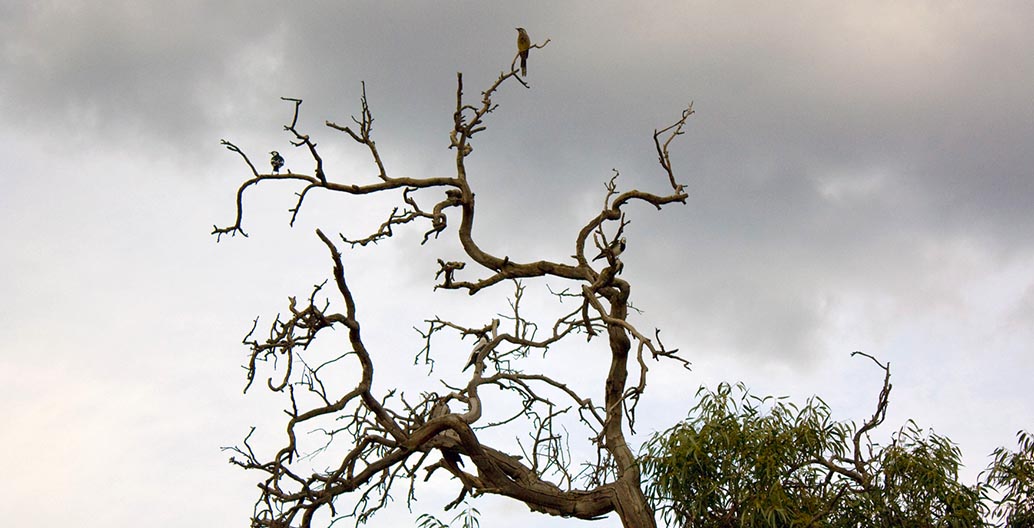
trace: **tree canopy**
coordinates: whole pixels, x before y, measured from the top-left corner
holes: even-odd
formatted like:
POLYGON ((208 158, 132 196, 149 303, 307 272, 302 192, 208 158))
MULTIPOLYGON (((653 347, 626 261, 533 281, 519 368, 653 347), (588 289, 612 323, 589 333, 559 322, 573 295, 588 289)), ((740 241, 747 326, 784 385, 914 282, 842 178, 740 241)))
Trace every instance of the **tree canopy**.
POLYGON ((1019 452, 998 448, 982 482, 967 486, 959 481, 961 451, 950 439, 922 429, 911 421, 894 433, 886 446, 874 442, 869 434, 884 422, 891 388, 889 366, 878 363, 886 372, 874 415, 860 424, 834 420, 826 403, 816 396, 799 405, 782 398, 753 396, 744 385, 721 384, 714 390, 701 389, 687 419, 654 437, 643 448, 642 458, 648 496, 668 525, 695 528, 758 527, 811 527, 850 528, 870 526, 933 527, 1030 526, 1033 452, 1030 436, 1021 431, 1019 452))

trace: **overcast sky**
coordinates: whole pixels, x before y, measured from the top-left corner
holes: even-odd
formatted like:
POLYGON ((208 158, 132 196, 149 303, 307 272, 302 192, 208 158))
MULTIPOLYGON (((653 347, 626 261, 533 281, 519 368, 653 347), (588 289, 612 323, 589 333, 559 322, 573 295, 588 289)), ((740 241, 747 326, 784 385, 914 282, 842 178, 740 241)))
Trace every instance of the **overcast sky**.
MULTIPOLYGON (((262 162, 276 148, 294 171, 311 171, 304 152, 290 146, 282 129, 292 112, 281 96, 303 98, 301 126, 321 144, 334 181, 363 181, 374 174, 366 153, 321 124, 357 114, 361 80, 366 82, 379 146, 393 175, 447 175, 456 72, 463 71, 467 96, 474 97, 511 63, 518 25, 548 46, 529 57, 529 89, 506 85, 469 162, 484 246, 519 260, 570 256, 576 231, 597 210, 612 169, 620 170, 619 186, 661 192, 665 184, 650 133, 673 122, 691 100, 697 113, 671 149, 676 172, 691 196, 687 206, 630 208, 625 272, 645 328, 661 327, 666 345, 683 349, 694 371, 656 368, 638 431, 662 430, 684 416, 697 386, 740 380, 762 395, 822 396, 842 419, 860 420, 871 414, 882 373, 848 353, 859 349, 892 363, 894 385, 886 435, 910 418, 960 443, 970 483, 996 445, 1014 445, 1016 430, 1034 428, 1030 381, 1034 358, 1034 10, 1029 2, 648 2, 524 2, 495 6, 485 2, 84 2, 0 2, 0 242, 0 423, 8 477, 0 481, 3 515, 11 526, 226 526, 247 524, 259 477, 231 467, 218 447, 235 444, 256 424, 266 445, 282 439, 281 402, 256 391, 243 396, 245 350, 240 341, 256 315, 268 319, 330 274, 330 264, 313 228, 360 236, 387 216, 392 203, 314 196, 295 228, 286 227, 295 187, 264 185, 247 200, 246 238, 212 238, 211 226, 232 224, 235 190, 249 171, 219 140, 231 139, 262 162)), ((458 256, 449 241, 418 249, 420 230, 413 227, 386 244, 345 254, 369 338, 406 364, 420 346, 411 327, 444 309, 477 326, 505 307, 505 291, 472 302, 449 292, 432 293, 435 257, 458 256)), ((510 501, 477 501, 485 526, 538 526, 547 520, 510 501)), ((375 524, 405 521, 453 496, 433 489, 412 515, 398 507, 375 524)), ((464 360, 469 348, 439 351, 442 367, 464 360)))

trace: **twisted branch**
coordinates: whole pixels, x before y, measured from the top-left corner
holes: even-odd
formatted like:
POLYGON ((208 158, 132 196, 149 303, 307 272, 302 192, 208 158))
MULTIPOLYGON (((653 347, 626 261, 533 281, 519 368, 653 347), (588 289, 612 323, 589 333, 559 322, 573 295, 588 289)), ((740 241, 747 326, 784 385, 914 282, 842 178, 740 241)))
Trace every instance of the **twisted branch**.
POLYGON ((486 252, 474 237, 475 199, 466 159, 473 154, 473 137, 487 129, 487 118, 498 106, 499 89, 512 78, 527 87, 512 64, 472 104, 464 101, 462 73, 458 75, 449 149, 455 149, 455 175, 399 178, 388 173, 372 135, 374 118, 363 82, 359 113, 349 127, 326 121, 326 127, 344 133, 367 150, 376 169, 376 180, 366 184, 342 174, 330 178, 313 138, 298 128, 301 99, 281 98, 294 104, 292 119, 285 127, 295 147, 305 147, 314 163, 314 173, 260 174, 242 148, 224 140, 223 145, 243 158, 252 175, 237 189, 235 222, 212 230, 214 235, 242 233, 243 198, 247 190, 265 179, 300 185, 289 222, 293 227, 308 193, 315 190, 359 196, 396 191, 402 198, 373 233, 351 238, 339 233, 340 240, 354 249, 392 237, 397 227, 427 221, 422 244, 446 232, 450 212, 461 215, 456 230, 465 260, 438 260, 435 289, 463 290, 471 295, 504 281, 513 281, 515 292, 508 311, 484 326, 468 326, 437 317, 426 320, 427 331, 419 331, 425 346, 415 357, 434 369, 432 342, 443 331, 476 338, 475 350, 459 352, 469 356, 466 382, 452 385, 442 379, 447 394, 423 393, 414 401, 396 390, 374 391, 374 354, 363 341, 356 302, 345 279, 343 256, 329 235, 317 228, 316 234, 330 252, 336 299, 322 298, 327 281, 315 286, 304 304, 290 296, 287 315, 274 318, 266 339, 255 338, 258 318, 243 341, 250 349, 246 391, 265 362, 280 373, 267 379, 267 387, 290 400, 285 445, 265 459, 248 445, 253 430, 233 452, 233 464, 265 474, 252 525, 273 527, 310 526, 315 513, 325 507, 333 516, 350 516, 363 523, 390 501, 390 492, 399 480, 409 480, 407 500, 412 500, 418 472, 423 467, 426 481, 439 468, 459 483, 458 497, 446 507, 453 507, 470 495, 489 493, 511 497, 542 513, 591 519, 616 511, 626 526, 653 526, 653 518, 640 487, 638 466, 626 442, 625 419, 632 432, 636 406, 648 383, 645 355, 689 364, 661 342, 658 329, 651 338, 628 321, 630 284, 618 276, 624 266, 610 242, 624 238, 627 205, 639 201, 660 209, 669 203, 685 203, 688 196, 675 179, 668 148, 693 112, 691 104, 674 124, 653 133, 655 149, 672 190, 657 194, 633 189, 619 191, 617 170, 607 183, 602 209, 573 236, 574 252, 569 262, 515 259, 486 252), (540 373, 523 372, 520 364, 533 351, 545 353, 558 343, 582 331, 590 339, 605 332, 608 344, 602 354, 610 362, 600 405, 574 391, 569 384, 540 373), (526 287, 521 279, 554 278, 570 284, 557 298, 580 298, 575 308, 539 325, 520 310, 526 287), (572 408, 592 436, 598 456, 575 475, 567 448, 569 436, 561 421, 572 408), (523 458, 483 443, 479 431, 522 421, 528 426, 530 444, 517 443, 523 458), (347 332, 347 350, 314 362, 309 347, 324 330, 338 328, 347 332), (485 418, 490 402, 484 401, 480 389, 487 386, 519 401, 515 415, 485 418), (327 373, 346 368, 360 377, 349 389, 340 391, 325 382, 327 373), (594 245, 607 255, 604 267, 597 271, 586 258, 585 247, 591 234, 594 245), (352 511, 338 514, 335 499, 355 492, 352 511), (430 208, 421 205, 416 198, 419 190, 441 192, 430 208), (334 458, 324 469, 303 471, 303 462, 334 458), (311 449, 301 433, 319 432, 323 441, 311 449), (639 374, 635 385, 628 386, 629 366, 639 374), (342 443, 349 448, 343 453, 334 448, 342 443), (330 307, 342 304, 343 312, 333 312, 330 307))

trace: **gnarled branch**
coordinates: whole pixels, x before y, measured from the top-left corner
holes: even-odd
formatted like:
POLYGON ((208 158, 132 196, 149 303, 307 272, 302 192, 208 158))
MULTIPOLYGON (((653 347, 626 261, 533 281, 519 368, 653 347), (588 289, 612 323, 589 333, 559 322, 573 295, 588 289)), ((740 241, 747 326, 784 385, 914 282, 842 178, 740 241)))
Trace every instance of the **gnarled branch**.
POLYGON ((243 342, 249 347, 248 388, 265 363, 280 371, 266 385, 290 400, 285 444, 269 458, 254 452, 246 436, 242 447, 231 448, 235 464, 265 474, 252 526, 309 526, 316 512, 325 508, 334 516, 349 515, 362 523, 388 503, 392 488, 408 479, 410 500, 421 468, 426 480, 439 468, 458 482, 459 490, 451 508, 470 495, 490 493, 519 499, 535 512, 592 519, 617 511, 625 526, 653 526, 653 517, 640 487, 638 466, 625 438, 634 425, 635 407, 647 385, 646 356, 689 364, 661 342, 657 329, 651 337, 628 321, 630 284, 619 276, 624 266, 613 241, 624 240, 629 204, 640 202, 659 208, 688 199, 674 175, 668 148, 694 111, 689 107, 674 124, 654 132, 654 144, 672 190, 661 193, 617 189, 617 170, 607 184, 602 209, 573 235, 574 253, 568 262, 491 255, 475 238, 474 179, 465 162, 473 152, 473 137, 486 129, 501 87, 512 78, 526 86, 511 64, 474 102, 464 102, 462 73, 458 75, 450 148, 455 150, 455 174, 424 177, 394 176, 388 172, 372 135, 374 119, 364 84, 354 127, 326 121, 326 127, 344 133, 368 151, 377 172, 374 181, 332 173, 318 153, 316 140, 298 128, 301 99, 282 98, 294 104, 292 119, 285 127, 295 147, 305 147, 315 164, 314 173, 260 174, 242 149, 225 140, 222 144, 242 157, 253 175, 237 188, 236 217, 230 226, 214 228, 213 235, 242 233, 243 198, 247 190, 264 180, 291 182, 301 186, 290 220, 293 226, 310 191, 362 196, 388 192, 400 194, 401 202, 371 234, 350 238, 338 233, 340 240, 354 248, 385 240, 405 225, 428 222, 422 244, 448 231, 448 214, 460 214, 455 233, 465 256, 460 260, 439 259, 435 289, 464 290, 472 295, 502 282, 513 281, 515 292, 508 309, 483 326, 466 325, 438 317, 427 319, 423 349, 415 356, 433 369, 432 344, 441 332, 477 339, 474 349, 459 351, 469 358, 460 384, 442 380, 446 393, 423 392, 416 400, 397 390, 374 390, 374 359, 380 356, 364 342, 355 299, 346 281, 342 253, 331 237, 318 228, 315 233, 328 249, 333 265, 334 299, 324 298, 327 281, 314 287, 306 303, 289 297, 287 314, 275 318, 265 339, 256 338, 257 320, 243 342), (609 363, 600 403, 578 393, 568 383, 545 373, 527 372, 521 366, 533 351, 544 355, 554 346, 583 331, 589 337, 607 334, 605 350, 591 350, 609 363), (577 307, 538 323, 521 310, 528 279, 557 279, 567 285, 558 298, 578 298, 577 307), (569 437, 562 424, 568 415, 588 429, 598 454, 576 474, 566 448, 569 437), (480 431, 513 423, 525 423, 529 436, 509 448, 523 451, 523 458, 486 444, 480 431), (324 358, 309 346, 329 328, 347 333, 347 348, 324 358), (497 412, 481 391, 517 400, 518 413, 497 412), (590 237, 606 259, 603 269, 594 269, 585 252, 590 237), (355 506, 339 514, 335 500, 350 493, 355 506), (316 469, 305 462, 329 459, 333 462, 316 469), (430 208, 420 201, 439 191, 430 208), (344 372, 358 379, 341 387, 344 372), (629 373, 639 372, 636 384, 629 386, 629 373), (310 442, 308 434, 316 433, 323 442, 310 442))

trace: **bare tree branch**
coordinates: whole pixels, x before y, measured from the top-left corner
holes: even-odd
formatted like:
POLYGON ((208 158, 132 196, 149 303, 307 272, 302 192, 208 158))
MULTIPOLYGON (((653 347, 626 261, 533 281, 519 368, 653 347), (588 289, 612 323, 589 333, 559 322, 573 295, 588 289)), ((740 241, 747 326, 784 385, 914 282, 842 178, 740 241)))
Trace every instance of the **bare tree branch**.
POLYGON ((295 104, 292 119, 284 128, 294 146, 305 147, 314 163, 314 173, 260 174, 242 148, 224 140, 224 146, 240 155, 252 174, 237 190, 235 222, 225 227, 214 227, 213 235, 242 233, 244 193, 261 181, 272 180, 300 185, 289 223, 293 225, 310 190, 361 196, 392 192, 401 198, 372 233, 355 237, 337 236, 353 249, 390 238, 402 225, 425 224, 423 244, 447 232, 449 214, 460 215, 454 230, 463 252, 462 260, 439 259, 434 289, 463 290, 471 295, 508 280, 515 288, 507 311, 473 326, 434 316, 419 333, 425 345, 414 357, 433 370, 438 336, 473 337, 476 345, 459 353, 468 357, 463 383, 442 381, 446 393, 422 392, 417 400, 394 389, 374 390, 375 353, 363 340, 356 301, 346 280, 342 253, 329 235, 317 228, 316 234, 330 252, 334 289, 318 283, 304 302, 289 296, 286 312, 274 318, 265 337, 257 338, 258 318, 243 341, 250 348, 246 391, 265 364, 272 365, 266 388, 284 395, 288 402, 285 443, 270 457, 258 453, 248 444, 254 430, 232 451, 234 464, 264 474, 252 525, 272 527, 310 526, 318 510, 364 522, 390 502, 392 490, 408 479, 407 500, 412 500, 419 474, 425 480, 441 469, 459 488, 450 509, 470 497, 488 493, 514 498, 537 512, 592 520, 616 511, 625 527, 651 527, 655 523, 639 482, 639 468, 625 437, 634 427, 635 409, 648 384, 646 354, 655 360, 673 359, 688 367, 688 362, 662 344, 658 329, 650 336, 628 321, 630 285, 620 277, 629 204, 640 202, 659 208, 689 198, 676 181, 668 149, 693 112, 691 104, 674 124, 653 133, 654 143, 671 190, 658 193, 619 189, 617 170, 607 183, 602 209, 573 234, 574 253, 569 261, 522 259, 488 253, 474 236, 475 198, 466 160, 474 152, 473 137, 487 129, 488 117, 498 106, 499 89, 511 79, 527 87, 512 64, 473 102, 464 101, 463 74, 457 74, 456 102, 448 147, 455 150, 455 175, 399 178, 388 173, 372 135, 374 118, 363 82, 359 114, 348 127, 326 120, 326 127, 344 133, 369 152, 378 177, 370 183, 348 175, 330 176, 313 138, 298 127, 301 99, 282 98, 295 104), (606 347, 590 349, 608 362, 608 373, 602 381, 602 403, 577 393, 570 383, 543 373, 527 372, 522 366, 531 353, 546 355, 552 347, 583 331, 590 338, 606 333, 606 347), (567 285, 555 297, 577 299, 576 306, 545 321, 536 321, 523 310, 527 279, 556 279, 567 285), (570 457, 568 420, 588 431, 597 451, 596 459, 581 463, 579 472, 570 457), (508 446, 523 457, 484 443, 482 431, 516 423, 526 427, 527 435, 508 446), (327 357, 309 347, 326 329, 346 331, 348 347, 327 357), (584 253, 590 236, 606 263, 597 270, 584 253), (516 401, 517 413, 497 411, 495 397, 516 401), (347 495, 352 506, 339 512, 336 502, 347 495), (342 382, 339 371, 358 377, 353 383, 342 382))

